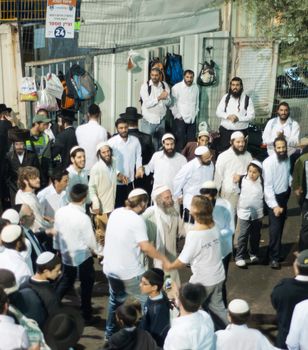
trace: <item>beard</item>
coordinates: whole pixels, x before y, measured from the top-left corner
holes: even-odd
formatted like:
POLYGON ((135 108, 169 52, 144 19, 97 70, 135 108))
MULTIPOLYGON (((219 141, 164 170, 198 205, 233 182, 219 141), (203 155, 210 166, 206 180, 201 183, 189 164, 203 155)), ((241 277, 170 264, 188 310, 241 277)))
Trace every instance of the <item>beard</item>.
POLYGON ((171 152, 171 149, 170 151, 166 151, 164 148, 164 153, 167 157, 171 158, 174 157, 174 156, 176 152, 176 151, 174 148, 171 152))
POLYGON ((108 167, 112 165, 112 159, 111 156, 109 160, 108 160, 100 156, 101 159, 108 167))
POLYGON ((243 155, 246 151, 246 146, 242 149, 244 150, 240 150, 236 148, 233 146, 232 145, 233 150, 236 155, 243 155))
POLYGON ((243 89, 242 87, 239 91, 235 91, 237 92, 231 90, 231 87, 229 90, 229 94, 233 96, 235 98, 239 98, 241 95, 243 91, 243 89))
POLYGON ((27 248, 26 244, 24 240, 23 240, 21 241, 20 241, 18 249, 18 252, 22 252, 27 250, 27 248))
POLYGON ((287 152, 279 153, 276 152, 277 157, 279 162, 282 162, 287 160, 288 159, 288 155, 287 152))

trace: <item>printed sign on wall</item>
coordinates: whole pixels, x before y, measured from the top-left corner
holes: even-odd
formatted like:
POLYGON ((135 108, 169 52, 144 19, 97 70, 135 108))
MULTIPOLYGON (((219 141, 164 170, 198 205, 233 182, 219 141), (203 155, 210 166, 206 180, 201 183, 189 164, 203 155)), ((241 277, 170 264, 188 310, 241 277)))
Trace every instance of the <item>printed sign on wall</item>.
POLYGON ((46 21, 46 25, 45 38, 74 38, 74 26, 76 10, 76 0, 48 0, 47 8, 46 21))

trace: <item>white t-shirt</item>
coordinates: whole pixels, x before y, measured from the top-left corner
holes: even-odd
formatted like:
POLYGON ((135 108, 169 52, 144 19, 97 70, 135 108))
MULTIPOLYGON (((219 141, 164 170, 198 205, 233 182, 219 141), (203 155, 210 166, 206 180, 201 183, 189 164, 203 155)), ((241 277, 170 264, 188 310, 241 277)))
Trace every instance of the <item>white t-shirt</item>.
POLYGON ((190 279, 190 283, 200 283, 206 286, 212 286, 222 282, 225 278, 224 268, 222 262, 222 258, 220 242, 220 235, 218 230, 215 225, 213 228, 207 230, 197 231, 192 231, 188 232, 183 250, 182 251, 178 258, 182 263, 191 265, 192 275, 190 279))
POLYGON ((143 241, 148 241, 147 231, 144 219, 133 211, 125 208, 118 208, 112 212, 109 218, 106 231, 103 266, 103 270, 105 274, 123 280, 127 280, 140 275, 145 272, 144 266, 141 263, 140 255, 141 253, 139 243, 143 241))

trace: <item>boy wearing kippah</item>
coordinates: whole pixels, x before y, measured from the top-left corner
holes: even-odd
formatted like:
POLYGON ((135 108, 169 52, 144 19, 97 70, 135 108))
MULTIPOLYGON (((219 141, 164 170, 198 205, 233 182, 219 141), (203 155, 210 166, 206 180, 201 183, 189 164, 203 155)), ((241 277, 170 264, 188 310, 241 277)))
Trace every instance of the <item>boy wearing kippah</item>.
POLYGON ((140 327, 141 328, 148 331, 156 341, 157 345, 162 347, 165 339, 170 327, 170 301, 162 290, 164 282, 164 273, 161 269, 153 268, 148 270, 143 274, 140 285, 141 293, 149 295, 144 307, 144 314, 141 320, 140 327))

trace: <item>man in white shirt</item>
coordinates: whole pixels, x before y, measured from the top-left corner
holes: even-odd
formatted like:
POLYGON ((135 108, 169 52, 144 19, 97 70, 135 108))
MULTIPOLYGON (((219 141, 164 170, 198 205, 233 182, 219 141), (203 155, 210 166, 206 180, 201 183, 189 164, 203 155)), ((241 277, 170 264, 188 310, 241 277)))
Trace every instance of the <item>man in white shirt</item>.
POLYGON ((194 82, 194 72, 190 70, 184 70, 184 80, 176 84, 172 87, 172 91, 173 105, 171 109, 174 119, 172 129, 177 141, 176 146, 177 151, 182 151, 187 142, 195 141, 196 135, 196 118, 199 111, 199 90, 198 86, 194 82))
POLYGON ((194 284, 188 283, 180 287, 177 302, 180 312, 180 316, 172 320, 172 324, 164 343, 164 350, 185 350, 189 349, 198 350, 213 350, 215 346, 214 325, 208 313, 199 309, 206 297, 206 292, 204 287, 198 283, 194 284))
POLYGON ((199 194, 201 188, 204 181, 208 181, 213 179, 214 173, 214 166, 211 160, 213 156, 207 146, 198 146, 195 151, 196 158, 185 164, 177 174, 174 179, 173 185, 174 193, 174 198, 178 200, 183 196, 184 222, 193 222, 190 212, 191 203, 193 196, 199 194))
POLYGON ((15 205, 24 204, 28 204, 33 211, 35 218, 35 220, 31 229, 35 232, 42 230, 50 229, 52 226, 52 219, 43 216, 42 208, 35 193, 40 187, 40 179, 39 172, 36 168, 27 166, 20 169, 18 183, 18 187, 20 188, 17 192, 15 200, 15 205))
POLYGON ((226 350, 224 349, 233 350, 274 350, 275 348, 259 330, 248 328, 247 323, 249 319, 250 315, 250 309, 248 304, 245 300, 239 299, 234 299, 229 303, 228 308, 228 315, 231 322, 226 328, 225 330, 220 330, 216 332, 216 350, 226 350))
POLYGON ((96 162, 96 147, 98 143, 102 142, 107 141, 107 133, 106 129, 99 124, 101 116, 101 112, 99 106, 95 104, 89 106, 87 115, 88 119, 88 123, 78 126, 76 130, 76 136, 79 146, 85 150, 86 160, 85 170, 89 172, 92 167, 96 162))
POLYGON ((293 312, 289 333, 286 340, 287 345, 289 350, 308 350, 308 331, 307 327, 308 317, 308 300, 304 300, 296 305, 293 312))
POLYGON ((15 276, 16 280, 19 285, 27 280, 32 274, 31 270, 20 253, 26 250, 26 246, 24 238, 22 234, 22 229, 20 226, 13 224, 9 224, 2 229, 1 234, 1 238, 2 246, 0 246, 0 268, 7 269, 13 272, 15 276))
POLYGON ((68 171, 60 169, 55 169, 52 174, 50 178, 52 183, 47 187, 40 191, 37 196, 39 202, 41 206, 41 210, 43 215, 54 219, 55 213, 59 208, 65 204, 64 199, 66 195, 66 191, 65 190, 68 184, 69 177, 68 176, 68 171))
POLYGON ((121 174, 118 178, 115 207, 117 208, 123 206, 128 194, 133 188, 133 182, 135 178, 143 177, 143 173, 141 147, 139 140, 134 136, 128 134, 128 122, 123 118, 118 118, 115 124, 118 134, 108 140, 108 145, 112 148, 114 156, 116 160, 117 171, 121 174))
POLYGON ((25 329, 20 325, 15 324, 14 318, 7 315, 9 310, 9 302, 7 294, 4 291, 2 287, 0 287, 0 329, 1 349, 15 349, 26 350, 30 349, 30 345, 28 337, 25 329))
POLYGON ((160 142, 162 137, 165 132, 165 116, 167 111, 167 107, 171 102, 170 94, 170 90, 168 84, 161 80, 162 73, 158 67, 152 67, 150 74, 150 80, 144 83, 141 87, 140 94, 140 98, 142 105, 142 111, 143 119, 141 119, 141 131, 151 135, 155 151, 159 150, 160 142))
POLYGON ((287 204, 289 197, 292 178, 290 172, 290 162, 287 151, 287 140, 282 136, 275 138, 273 145, 275 153, 264 160, 263 165, 264 189, 264 193, 265 201, 268 207, 269 223, 269 256, 271 267, 274 269, 280 269, 280 262, 279 264, 281 249, 281 242, 285 220, 286 220, 287 204))
POLYGON ((63 273, 56 290, 58 296, 60 300, 65 296, 69 289, 73 287, 78 272, 81 290, 81 307, 84 318, 86 322, 91 322, 92 318, 92 314, 91 299, 94 282, 94 272, 92 252, 97 251, 97 244, 91 221, 88 215, 85 214, 84 204, 86 200, 88 192, 88 186, 83 184, 77 184, 72 187, 70 194, 71 203, 61 208, 56 212, 55 219, 55 227, 57 231, 54 241, 54 248, 60 251, 63 267, 63 273))
POLYGON ((231 134, 235 131, 241 131, 246 137, 248 133, 248 126, 251 121, 255 118, 255 113, 253 103, 251 98, 243 92, 243 84, 242 79, 238 77, 235 77, 231 80, 229 89, 228 94, 224 95, 221 100, 218 106, 217 105, 216 116, 221 120, 221 124, 219 128, 220 138, 219 152, 225 151, 229 146, 230 138, 231 134))
POLYGON ((185 157, 179 153, 175 151, 175 138, 172 133, 167 133, 163 135, 162 140, 163 149, 154 153, 149 163, 144 166, 144 171, 147 176, 151 173, 154 173, 154 177, 153 190, 158 186, 165 185, 173 191, 173 182, 174 178, 179 171, 187 162, 185 157))
POLYGON ((284 102, 280 102, 277 108, 277 117, 270 119, 267 123, 264 130, 262 135, 263 143, 267 145, 267 151, 269 155, 274 154, 274 148, 273 143, 276 138, 283 135, 286 139, 288 148, 288 155, 290 156, 295 153, 297 147, 299 143, 300 127, 298 123, 290 117, 290 109, 288 103, 284 102))
POLYGON ((117 175, 116 164, 115 160, 112 156, 112 150, 107 142, 102 142, 97 145, 97 156, 98 160, 91 169, 90 173, 89 184, 89 193, 90 199, 92 203, 92 212, 97 215, 100 214, 105 214, 109 215, 114 209, 115 203, 117 180, 117 177, 121 177, 121 173, 117 175))
POLYGON ((141 294, 139 286, 142 276, 145 271, 141 257, 141 252, 154 259, 159 259, 168 264, 168 260, 155 249, 148 239, 147 230, 145 222, 141 215, 146 209, 148 202, 148 196, 145 190, 141 189, 134 189, 129 195, 125 207, 119 208, 113 211, 110 216, 107 225, 105 241, 103 267, 103 271, 107 277, 110 291, 108 313, 105 336, 107 340, 117 329, 115 317, 116 308, 124 302, 128 295, 133 296, 144 303, 146 299, 145 295, 141 294))

